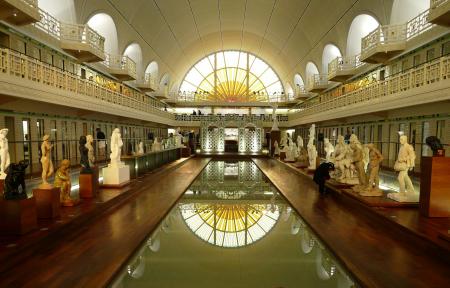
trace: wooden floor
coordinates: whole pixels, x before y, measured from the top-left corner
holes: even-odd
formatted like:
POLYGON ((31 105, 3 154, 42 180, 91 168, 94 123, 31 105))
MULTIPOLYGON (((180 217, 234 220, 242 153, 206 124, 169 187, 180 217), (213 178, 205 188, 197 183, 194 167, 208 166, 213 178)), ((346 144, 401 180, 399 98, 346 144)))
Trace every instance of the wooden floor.
POLYGON ((70 231, 66 229, 57 235, 47 238, 45 242, 40 243, 39 248, 25 249, 20 257, 25 260, 15 265, 8 265, 6 258, 0 267, 0 287, 106 287, 111 278, 132 255, 149 233, 154 230, 167 213, 204 168, 210 160, 209 158, 191 158, 182 165, 168 171, 164 170, 149 175, 135 181, 132 188, 137 192, 127 202, 97 218, 91 223, 70 231))
POLYGON ((298 174, 285 164, 275 160, 253 159, 256 164, 276 187, 287 199, 298 213, 318 236, 325 242, 328 247, 363 287, 450 287, 450 259, 437 254, 436 250, 430 251, 428 246, 419 246, 409 242, 410 239, 395 231, 391 231, 379 221, 353 210, 353 207, 341 202, 330 196, 320 196, 315 185, 308 176, 298 174))
MULTIPOLYGON (((192 158, 179 165, 166 168, 133 181, 129 189, 133 192, 127 200, 93 219, 85 225, 74 225, 74 230, 64 229, 40 241, 38 247, 20 250, 23 243, 19 242, 17 256, 20 262, 16 262, 10 257, 5 257, 6 251, 0 251, 0 287, 105 287, 147 237, 158 225, 207 164, 211 158, 192 158)), ((434 250, 430 251, 428 245, 419 245, 402 234, 372 217, 355 210, 354 206, 333 196, 321 197, 317 192, 317 187, 308 176, 301 175, 285 164, 271 159, 256 158, 252 159, 269 179, 287 199, 298 213, 363 287, 450 287, 450 259, 445 259, 434 250)), ((403 210, 381 210, 390 218, 394 213, 405 226, 412 225, 424 231, 430 229, 422 220, 403 215, 403 210)))

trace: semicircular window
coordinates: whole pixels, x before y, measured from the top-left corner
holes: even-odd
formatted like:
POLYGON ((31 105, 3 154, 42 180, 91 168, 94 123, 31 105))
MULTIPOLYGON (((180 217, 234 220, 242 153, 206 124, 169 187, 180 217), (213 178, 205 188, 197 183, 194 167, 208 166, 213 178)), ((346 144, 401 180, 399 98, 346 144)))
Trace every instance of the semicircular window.
POLYGON ((277 208, 268 210, 266 205, 256 204, 245 204, 241 205, 235 204, 213 204, 191 203, 189 204, 181 204, 179 207, 183 218, 188 227, 201 239, 211 244, 221 247, 233 248, 245 246, 251 244, 267 235, 277 222, 280 214, 277 208))
POLYGON ((270 66, 264 61, 252 54, 246 52, 236 51, 221 51, 210 55, 197 62, 189 71, 186 75, 180 87, 179 91, 178 100, 185 101, 207 101, 230 102, 272 102, 281 101, 284 97, 284 89, 278 76, 270 66))

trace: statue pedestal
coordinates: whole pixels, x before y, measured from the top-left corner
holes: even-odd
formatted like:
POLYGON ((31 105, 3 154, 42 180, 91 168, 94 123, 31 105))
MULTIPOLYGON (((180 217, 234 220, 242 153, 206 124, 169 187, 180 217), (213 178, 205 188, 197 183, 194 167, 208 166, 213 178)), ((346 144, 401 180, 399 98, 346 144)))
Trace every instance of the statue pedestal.
POLYGON ((122 187, 128 184, 130 180, 130 171, 129 166, 122 164, 117 165, 113 165, 109 164, 108 167, 103 168, 103 182, 102 186, 105 187, 122 187))
POLYGON ((191 154, 191 149, 188 147, 181 147, 181 157, 189 157, 191 154))
POLYGON ((33 195, 36 201, 37 217, 42 219, 55 218, 60 216, 60 189, 58 188, 42 189, 38 188, 33 190, 33 195))
POLYGON ((20 235, 25 234, 37 228, 36 199, 33 197, 21 200, 0 200, 0 234, 5 235, 12 235, 10 234, 20 235))
POLYGON ((4 183, 4 179, 0 179, 0 197, 3 197, 4 183))
POLYGON ((428 217, 450 217, 450 177, 448 177, 450 173, 450 158, 446 157, 422 157, 421 162, 421 177, 419 210, 422 215, 428 217))
POLYGON ((80 198, 91 198, 95 197, 98 191, 99 187, 99 180, 98 182, 99 175, 99 171, 97 167, 92 167, 93 173, 87 174, 80 174, 79 179, 79 194, 80 198))
POLYGON ((418 203, 419 201, 419 193, 404 193, 397 192, 393 193, 389 193, 387 196, 388 198, 398 202, 411 203, 418 203))

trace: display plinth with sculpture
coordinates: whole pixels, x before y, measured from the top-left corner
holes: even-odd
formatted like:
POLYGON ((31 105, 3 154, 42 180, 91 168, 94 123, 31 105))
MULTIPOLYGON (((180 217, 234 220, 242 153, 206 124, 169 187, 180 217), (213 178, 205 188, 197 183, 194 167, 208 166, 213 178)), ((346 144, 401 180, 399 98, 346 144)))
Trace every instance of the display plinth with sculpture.
POLYGON ((107 187, 122 187, 128 184, 130 180, 130 171, 129 166, 124 164, 121 160, 121 150, 123 143, 121 137, 120 131, 117 127, 113 132, 111 138, 111 152, 110 157, 111 161, 108 167, 103 168, 103 182, 102 186, 107 187))
POLYGON ((28 161, 21 161, 18 163, 10 163, 5 170, 4 189, 2 197, 0 201, 0 234, 5 235, 20 235, 31 231, 37 228, 37 222, 36 201, 34 197, 28 197, 25 184, 25 170, 28 165, 28 161))
POLYGON ((79 179, 79 194, 80 198, 93 198, 97 194, 99 185, 98 179, 99 177, 98 169, 95 165, 95 160, 93 144, 93 135, 88 135, 85 137, 81 135, 79 145, 80 157, 80 163, 81 167, 79 179))
POLYGON ((397 160, 394 165, 394 170, 398 172, 399 192, 393 193, 388 193, 388 198, 398 202, 408 202, 417 203, 419 200, 419 193, 415 192, 413 184, 407 172, 414 168, 416 155, 414 149, 407 141, 407 136, 403 134, 400 138, 400 147, 397 160))
POLYGON ((63 159, 61 163, 55 174, 54 183, 54 187, 59 189, 60 193, 60 204, 63 206, 68 206, 68 207, 77 205, 81 202, 79 199, 71 196, 71 188, 70 165, 70 161, 67 159, 63 159))

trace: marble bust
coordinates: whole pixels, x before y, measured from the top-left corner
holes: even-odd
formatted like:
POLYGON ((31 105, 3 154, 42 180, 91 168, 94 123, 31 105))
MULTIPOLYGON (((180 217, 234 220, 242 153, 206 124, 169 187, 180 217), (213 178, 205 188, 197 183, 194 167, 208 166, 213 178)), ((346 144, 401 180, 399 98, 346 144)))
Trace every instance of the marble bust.
POLYGON ((8 134, 8 130, 9 129, 5 128, 0 130, 0 179, 5 179, 6 177, 6 170, 10 164, 10 159, 8 143, 7 134, 8 134))
POLYGON ((407 135, 401 135, 400 138, 400 148, 398 153, 398 157, 394 165, 394 170, 398 172, 399 192, 397 193, 389 193, 387 197, 396 201, 401 202, 418 202, 419 194, 415 193, 413 184, 408 174, 408 171, 414 169, 416 156, 413 146, 407 143, 407 135))
POLYGON ((123 142, 121 138, 121 134, 119 128, 115 128, 112 133, 111 140, 111 149, 110 158, 111 162, 110 165, 113 166, 117 166, 122 165, 121 158, 121 151, 123 144, 123 142))
POLYGON ((44 189, 48 188, 46 189, 53 187, 47 182, 48 178, 52 176, 54 172, 54 169, 51 157, 51 150, 53 146, 49 141, 50 136, 48 135, 44 135, 42 141, 43 139, 43 141, 41 145, 41 159, 40 161, 42 165, 42 183, 39 187, 44 189))

